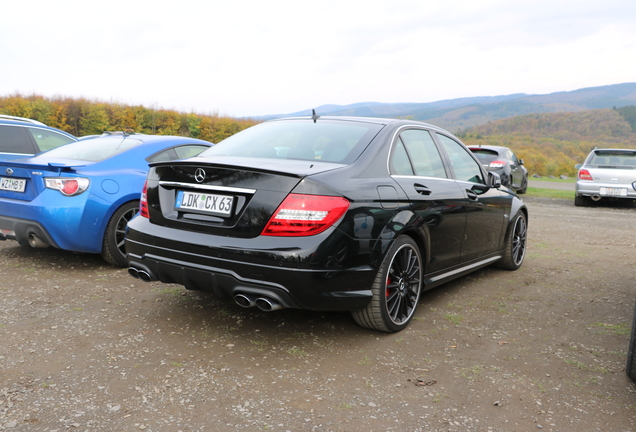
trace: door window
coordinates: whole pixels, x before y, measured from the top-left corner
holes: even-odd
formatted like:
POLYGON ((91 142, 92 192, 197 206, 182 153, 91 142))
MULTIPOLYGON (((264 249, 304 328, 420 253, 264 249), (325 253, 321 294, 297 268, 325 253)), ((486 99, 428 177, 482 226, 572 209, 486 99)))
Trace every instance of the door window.
POLYGON ((456 141, 444 135, 437 133, 437 137, 448 155, 457 180, 482 184, 486 184, 480 166, 470 154, 468 150, 462 145, 456 141))
POLYGON ((33 147, 27 136, 25 135, 22 127, 10 126, 0 126, 0 152, 23 154, 33 154, 33 147))

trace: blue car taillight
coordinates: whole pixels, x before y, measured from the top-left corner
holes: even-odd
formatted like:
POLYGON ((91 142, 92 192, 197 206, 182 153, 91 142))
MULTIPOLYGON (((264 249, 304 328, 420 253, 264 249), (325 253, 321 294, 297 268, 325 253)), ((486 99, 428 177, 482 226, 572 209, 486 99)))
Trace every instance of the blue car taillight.
POLYGON ((50 189, 57 190, 61 193, 66 196, 74 196, 80 194, 85 191, 88 187, 90 183, 90 179, 81 177, 65 178, 56 177, 54 178, 44 178, 46 188, 50 189))

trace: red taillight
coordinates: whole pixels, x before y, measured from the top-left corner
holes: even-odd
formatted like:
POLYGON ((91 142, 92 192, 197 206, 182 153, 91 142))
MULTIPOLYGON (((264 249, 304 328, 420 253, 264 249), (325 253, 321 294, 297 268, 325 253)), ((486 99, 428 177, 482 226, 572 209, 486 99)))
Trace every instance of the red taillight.
POLYGON ((503 161, 498 160, 490 162, 489 166, 490 168, 494 168, 496 169, 504 167, 507 164, 503 161))
POLYGON ((579 169, 578 178, 581 180, 593 180, 593 179, 590 173, 587 169, 581 169, 580 171, 579 169))
POLYGON ((280 205, 264 229, 261 235, 278 236, 308 236, 318 234, 324 231, 334 224, 349 208, 349 201, 341 197, 310 195, 290 194, 280 205))
POLYGON ((141 194, 140 198, 139 215, 146 218, 149 218, 148 206, 147 197, 147 180, 144 184, 141 194))

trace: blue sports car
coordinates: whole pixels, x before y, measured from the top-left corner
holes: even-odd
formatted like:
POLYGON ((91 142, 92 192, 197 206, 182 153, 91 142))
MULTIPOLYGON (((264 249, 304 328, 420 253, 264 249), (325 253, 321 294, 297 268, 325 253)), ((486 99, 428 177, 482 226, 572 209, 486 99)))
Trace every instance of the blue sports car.
POLYGON ((160 136, 114 132, 107 132, 100 136, 65 145, 39 154, 32 157, 0 162, 0 240, 13 239, 23 246, 40 247, 53 247, 71 251, 101 254, 106 261, 116 266, 126 266, 124 239, 126 224, 138 212, 139 200, 150 162, 170 161, 194 156, 213 145, 206 141, 178 136, 160 136))

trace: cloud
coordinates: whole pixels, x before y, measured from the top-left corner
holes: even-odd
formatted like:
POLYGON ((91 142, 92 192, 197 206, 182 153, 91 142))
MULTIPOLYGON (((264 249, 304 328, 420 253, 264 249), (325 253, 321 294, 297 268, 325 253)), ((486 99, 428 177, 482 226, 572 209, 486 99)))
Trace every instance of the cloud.
POLYGON ((5 20, 0 28, 0 45, 2 51, 0 95, 17 92, 80 97, 174 109, 239 116, 286 113, 330 103, 343 104, 368 101, 391 102, 423 102, 469 96, 548 92, 633 81, 631 61, 636 56, 636 10, 627 0, 591 1, 430 1, 404 0, 400 2, 346 0, 315 2, 281 1, 206 2, 200 1, 112 1, 104 3, 64 0, 54 2, 38 0, 26 3, 13 2, 3 6, 3 16, 29 16, 29 20, 5 20))

